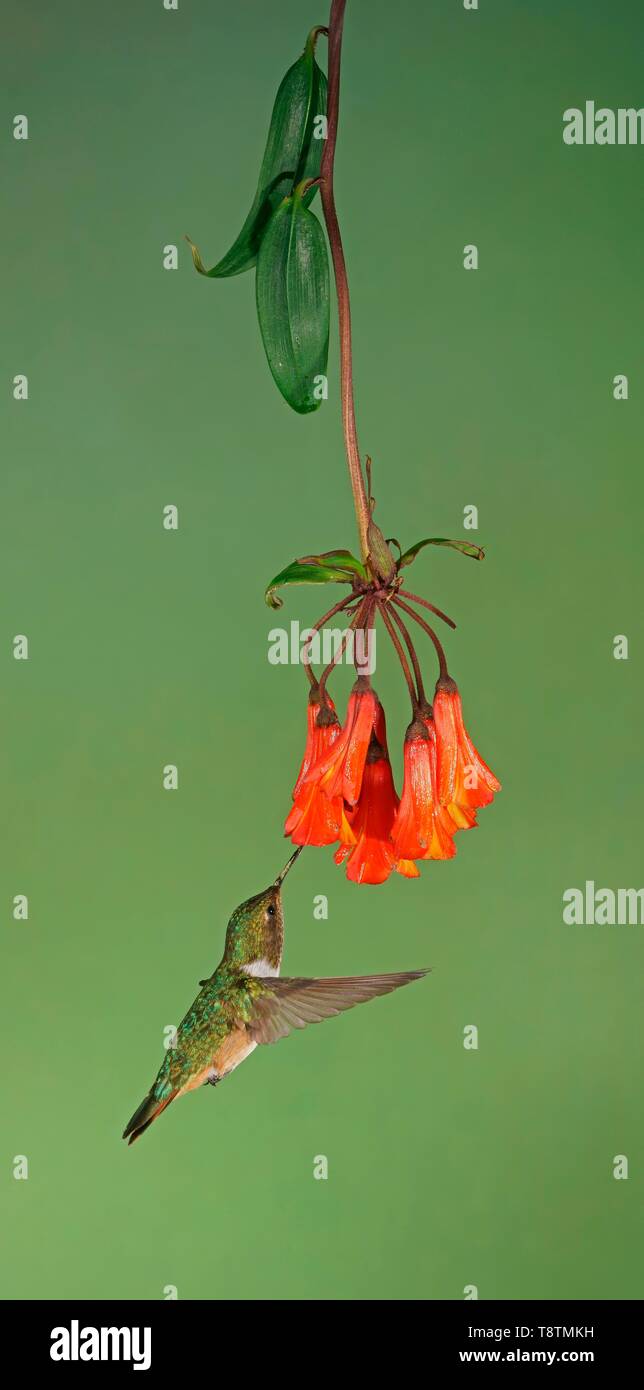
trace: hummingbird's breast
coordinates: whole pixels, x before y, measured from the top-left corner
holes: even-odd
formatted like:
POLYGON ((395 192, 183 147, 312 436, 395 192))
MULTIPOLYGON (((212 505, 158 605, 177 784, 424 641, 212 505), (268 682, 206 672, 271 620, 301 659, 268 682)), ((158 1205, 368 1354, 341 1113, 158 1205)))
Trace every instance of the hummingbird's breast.
POLYGON ((234 1027, 224 1039, 220 1041, 206 1062, 194 1070, 179 1088, 181 1095, 196 1089, 209 1082, 220 1080, 231 1072, 255 1050, 257 1043, 251 1039, 245 1026, 234 1027))
POLYGON ((222 1043, 213 1057, 212 1068, 217 1078, 227 1075, 232 1071, 255 1050, 257 1043, 251 1039, 246 1026, 234 1029, 222 1043))

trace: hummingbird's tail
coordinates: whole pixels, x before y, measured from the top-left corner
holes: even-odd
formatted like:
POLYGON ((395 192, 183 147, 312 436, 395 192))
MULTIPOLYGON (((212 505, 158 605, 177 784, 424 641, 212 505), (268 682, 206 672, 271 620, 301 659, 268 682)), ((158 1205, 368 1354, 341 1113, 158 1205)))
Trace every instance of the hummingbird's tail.
POLYGON ((129 1144, 133 1143, 150 1125, 170 1103, 175 1098, 176 1092, 161 1100, 156 1099, 151 1090, 135 1112, 127 1125, 122 1137, 129 1140, 129 1144))

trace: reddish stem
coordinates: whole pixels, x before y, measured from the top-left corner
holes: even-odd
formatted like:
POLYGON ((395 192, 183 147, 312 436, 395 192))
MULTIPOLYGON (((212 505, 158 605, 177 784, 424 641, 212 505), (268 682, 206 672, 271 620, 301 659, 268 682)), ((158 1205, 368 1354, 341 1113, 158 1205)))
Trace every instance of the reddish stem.
POLYGON ((327 666, 322 673, 319 683, 320 697, 323 703, 326 698, 326 686, 328 679, 338 662, 341 658, 345 649, 349 638, 350 632, 356 628, 362 620, 362 616, 366 609, 370 599, 368 598, 362 600, 352 617, 351 621, 344 635, 338 651, 334 655, 331 662, 327 666))
MULTIPOLYGON (((362 629, 364 641, 363 653, 368 662, 370 653, 371 631, 374 625, 374 612, 376 604, 375 597, 371 593, 366 596, 360 621, 357 625, 356 633, 362 629)), ((355 658, 355 646, 354 648, 354 664, 357 676, 361 676, 369 685, 371 680, 370 674, 360 670, 355 658)))
POLYGON ((341 55, 344 15, 347 0, 332 0, 328 30, 328 70, 327 137, 321 163, 321 197, 334 268, 337 294, 340 342, 342 419, 347 459, 358 528, 362 560, 367 560, 369 550, 368 537, 369 509, 358 445, 353 389, 351 312, 347 273, 341 236, 334 199, 334 163, 338 126, 341 55))
POLYGON ((421 668, 409 631, 407 627, 395 606, 389 603, 389 611, 402 634, 408 649, 414 670, 420 705, 426 703, 425 693, 421 668))
POLYGON ((439 662, 441 679, 449 676, 446 657, 444 649, 434 630, 427 624, 425 620, 406 603, 402 601, 398 594, 393 601, 407 613, 420 625, 430 638, 435 648, 439 662))
POLYGON ((422 597, 400 588, 397 592, 403 597, 419 604, 425 607, 431 611, 453 629, 456 630, 456 623, 444 613, 444 612, 422 597))
POLYGON ((311 663, 308 657, 308 652, 315 635, 325 624, 339 612, 344 610, 350 606, 353 600, 353 594, 340 601, 335 605, 314 624, 312 626, 311 636, 307 640, 301 652, 302 662, 308 679, 313 689, 318 683, 312 671, 311 663))
POLYGON ((414 717, 419 705, 419 697, 415 687, 410 667, 402 645, 387 610, 387 605, 380 600, 377 600, 377 606, 398 656, 409 691, 414 717))

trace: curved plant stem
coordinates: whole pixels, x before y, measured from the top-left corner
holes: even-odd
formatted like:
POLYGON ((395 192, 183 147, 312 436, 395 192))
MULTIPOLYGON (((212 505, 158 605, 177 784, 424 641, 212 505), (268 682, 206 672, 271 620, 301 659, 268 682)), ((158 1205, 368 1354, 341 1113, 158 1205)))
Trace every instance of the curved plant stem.
POLYGON ((367 611, 370 597, 364 598, 354 613, 337 652, 335 652, 332 660, 323 671, 319 683, 320 698, 323 703, 326 698, 326 685, 329 677, 342 656, 346 647, 351 632, 361 623, 363 616, 367 611))
POLYGON ((397 592, 403 597, 421 605, 427 608, 442 620, 455 631, 456 627, 456 623, 441 610, 427 600, 420 596, 400 588, 397 592))
POLYGON ((414 670, 420 705, 426 704, 426 699, 421 669, 419 661, 408 629, 394 604, 390 603, 388 607, 389 612, 397 625, 405 641, 414 670))
POLYGON ((419 697, 414 682, 408 660, 387 609, 387 605, 378 599, 377 606, 398 656, 408 688, 412 705, 412 710, 415 717, 419 704, 419 697))
POLYGON ((329 621, 338 613, 347 609, 353 600, 353 595, 348 595, 334 606, 312 625, 311 636, 307 638, 301 652, 302 663, 312 688, 316 687, 318 683, 313 672, 309 655, 309 650, 315 635, 329 621))
POLYGON ((362 560, 366 562, 369 551, 368 540, 369 508, 358 445, 353 390, 351 313, 346 265, 334 197, 334 164, 339 112, 339 95, 342 37, 346 0, 332 0, 328 30, 328 78, 327 137, 321 163, 321 197, 334 268, 338 305, 340 345, 342 418, 346 452, 359 536, 362 560))
POLYGON ((318 38, 320 34, 328 35, 328 30, 327 26, 321 25, 316 25, 310 32, 307 41, 306 49, 311 49, 314 54, 315 52, 318 38))
POLYGON ((427 634, 430 638, 435 648, 439 660, 440 674, 441 678, 447 678, 449 675, 446 657, 444 649, 434 630, 427 624, 425 620, 397 595, 395 600, 396 604, 400 607, 416 621, 427 634))
MULTIPOLYGON (((356 632, 363 631, 363 650, 362 654, 368 668, 371 649, 371 634, 374 624, 374 615, 376 604, 376 600, 373 594, 369 594, 366 599, 356 632)), ((362 669, 361 665, 356 659, 356 647, 354 643, 354 664, 356 675, 362 677, 364 681, 370 684, 371 677, 369 671, 362 669)))

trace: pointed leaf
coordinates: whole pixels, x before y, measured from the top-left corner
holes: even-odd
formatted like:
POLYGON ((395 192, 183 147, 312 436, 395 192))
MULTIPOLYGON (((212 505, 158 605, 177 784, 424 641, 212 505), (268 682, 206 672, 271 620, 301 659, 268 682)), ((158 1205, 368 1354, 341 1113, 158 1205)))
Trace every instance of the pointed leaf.
MULTIPOLYGON (((208 271, 205 267, 198 249, 190 242, 195 268, 203 275, 212 278, 230 277, 248 270, 256 263, 263 233, 273 212, 302 179, 316 179, 319 174, 324 141, 314 137, 315 116, 326 113, 327 80, 314 58, 314 42, 310 36, 303 54, 287 72, 280 85, 275 101, 255 198, 241 231, 227 254, 208 271)), ((307 190, 303 200, 307 206, 318 191, 315 187, 307 190)))
POLYGON ((418 542, 403 554, 398 563, 398 569, 412 563, 421 549, 429 545, 434 545, 452 548, 469 557, 478 560, 484 559, 486 553, 482 547, 466 541, 441 538, 428 538, 418 542))
POLYGON ((265 600, 268 606, 276 610, 283 606, 283 601, 275 592, 278 587, 293 584, 321 584, 333 582, 350 583, 348 575, 340 569, 328 565, 305 563, 295 560, 273 579, 265 591, 265 600))
POLYGON ((305 207, 299 187, 273 214, 263 238, 257 263, 256 292, 258 318, 269 366, 279 390, 293 409, 302 414, 317 410, 321 402, 321 392, 316 392, 317 378, 326 374, 329 337, 329 268, 326 241, 320 224, 314 214, 305 207))
POLYGON ((342 549, 309 556, 301 557, 298 563, 303 564, 320 564, 337 568, 366 580, 367 574, 365 567, 350 551, 342 549))

